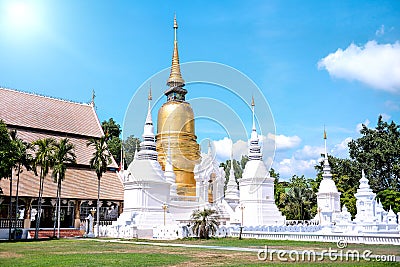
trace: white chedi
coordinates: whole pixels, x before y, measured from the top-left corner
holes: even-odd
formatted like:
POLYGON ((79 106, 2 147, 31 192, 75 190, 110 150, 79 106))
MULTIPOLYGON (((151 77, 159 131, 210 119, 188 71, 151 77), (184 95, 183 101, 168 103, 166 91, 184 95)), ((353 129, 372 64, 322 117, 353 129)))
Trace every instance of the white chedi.
POLYGON ((140 145, 140 150, 128 167, 123 183, 124 187, 124 208, 115 225, 132 225, 139 229, 148 230, 148 236, 151 236, 153 227, 157 225, 172 224, 176 223, 169 212, 163 209, 163 206, 170 201, 170 190, 171 184, 166 179, 163 171, 157 159, 158 155, 156 148, 154 130, 151 114, 151 105, 150 107, 151 94, 149 94, 149 103, 147 117, 145 122, 143 134, 142 136, 143 140, 140 145))
POLYGON ((241 224, 244 226, 281 225, 285 223, 285 218, 278 209, 275 203, 274 196, 274 178, 271 178, 269 172, 262 159, 262 154, 258 136, 255 125, 254 104, 254 99, 252 99, 252 105, 253 125, 251 135, 249 142, 248 155, 249 161, 247 162, 244 170, 242 176, 239 181, 240 203, 236 208, 237 217, 241 218, 241 224))
POLYGON ((323 178, 320 184, 317 194, 317 213, 314 219, 319 221, 321 225, 331 227, 334 219, 340 212, 340 193, 337 188, 335 183, 332 178, 331 168, 329 164, 327 150, 327 146, 326 142, 327 138, 324 130, 325 151, 323 167, 323 172, 322 176, 323 178))

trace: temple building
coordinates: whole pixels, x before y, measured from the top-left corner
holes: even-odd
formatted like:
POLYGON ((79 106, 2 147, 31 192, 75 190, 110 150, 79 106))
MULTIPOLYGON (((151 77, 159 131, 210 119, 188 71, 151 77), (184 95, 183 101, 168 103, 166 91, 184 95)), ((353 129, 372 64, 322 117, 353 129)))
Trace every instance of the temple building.
MULTIPOLYGON (((16 130, 17 137, 27 142, 32 142, 39 139, 50 138, 57 140, 68 138, 73 145, 76 156, 76 164, 67 167, 65 179, 62 183, 61 200, 61 228, 79 228, 81 223, 88 215, 92 208, 96 208, 97 196, 97 176, 94 170, 90 169, 89 161, 93 155, 94 149, 87 145, 88 139, 99 138, 104 135, 102 128, 95 111, 94 102, 87 104, 77 103, 4 88, 0 88, 0 119, 5 122, 9 130, 16 130)), ((121 181, 116 173, 118 166, 113 158, 107 172, 101 177, 100 204, 100 218, 101 222, 116 220, 122 210, 123 196, 123 189, 121 181)), ((35 227, 38 208, 39 177, 32 172, 25 169, 20 175, 19 190, 19 214, 18 227, 28 228, 35 227)), ((44 185, 40 228, 53 228, 54 220, 57 186, 51 177, 52 169, 44 179, 44 185)), ((5 227, 9 213, 10 195, 10 180, 3 178, 0 182, 4 195, 0 196, 0 227, 5 227)), ((17 185, 16 173, 13 169, 12 200, 15 208, 15 198, 17 185)))

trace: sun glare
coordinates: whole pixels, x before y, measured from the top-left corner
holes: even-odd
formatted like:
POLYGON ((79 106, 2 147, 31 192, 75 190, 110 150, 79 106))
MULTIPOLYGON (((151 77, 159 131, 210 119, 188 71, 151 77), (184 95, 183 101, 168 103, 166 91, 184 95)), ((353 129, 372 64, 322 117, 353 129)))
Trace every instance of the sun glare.
POLYGON ((14 28, 14 30, 32 30, 36 27, 38 27, 39 21, 39 17, 32 3, 34 2, 20 1, 11 1, 7 3, 7 10, 6 8, 7 16, 7 20, 9 27, 14 28))

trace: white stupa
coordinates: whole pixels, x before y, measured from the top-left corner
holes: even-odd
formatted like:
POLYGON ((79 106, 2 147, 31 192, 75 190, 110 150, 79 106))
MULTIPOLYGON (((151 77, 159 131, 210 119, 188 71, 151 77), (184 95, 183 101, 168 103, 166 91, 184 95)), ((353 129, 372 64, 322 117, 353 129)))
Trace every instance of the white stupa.
POLYGON ((282 225, 285 221, 285 218, 278 209, 275 203, 274 196, 274 178, 271 178, 269 172, 262 159, 262 154, 258 136, 256 129, 255 122, 254 108, 255 106, 253 97, 251 105, 252 107, 253 125, 249 145, 248 156, 249 160, 246 165, 241 178, 239 181, 240 203, 236 208, 236 214, 238 214, 241 219, 241 224, 244 226, 282 225))
POLYGON ((239 198, 240 200, 238 186, 236 182, 234 171, 233 158, 233 146, 232 148, 230 170, 229 177, 225 193, 225 198, 226 202, 230 205, 232 209, 235 209, 239 203, 239 198))
POLYGON ((362 178, 360 179, 360 183, 359 187, 355 196, 357 200, 356 202, 357 212, 356 216, 354 220, 356 222, 373 222, 377 221, 375 209, 376 207, 376 199, 375 201, 376 194, 372 190, 369 185, 369 181, 365 176, 364 170, 362 170, 362 178))
POLYGON ((147 117, 145 122, 143 134, 143 140, 140 145, 140 151, 136 153, 134 160, 129 165, 127 170, 124 174, 124 207, 123 212, 117 220, 116 225, 130 225, 135 226, 138 230, 142 232, 141 236, 146 236, 145 230, 148 231, 147 235, 151 237, 153 227, 166 224, 176 224, 170 213, 165 209, 166 205, 170 200, 170 191, 171 183, 167 181, 157 159, 158 155, 156 148, 154 130, 151 113, 151 90, 148 97, 149 101, 147 117))
POLYGON ((332 178, 331 168, 328 161, 327 147, 326 143, 327 139, 326 132, 324 129, 325 152, 324 159, 323 173, 322 176, 323 178, 320 184, 319 189, 317 194, 317 213, 315 219, 319 221, 321 225, 328 226, 332 224, 335 217, 340 211, 340 193, 337 188, 332 178))

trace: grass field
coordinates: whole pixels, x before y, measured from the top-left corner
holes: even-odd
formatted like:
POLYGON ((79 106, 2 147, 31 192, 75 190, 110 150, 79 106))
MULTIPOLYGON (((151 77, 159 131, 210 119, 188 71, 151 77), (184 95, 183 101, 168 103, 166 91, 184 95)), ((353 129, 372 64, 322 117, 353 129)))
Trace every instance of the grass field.
MULTIPOLYGON (((270 266, 286 264, 289 262, 282 262, 274 258, 274 262, 257 260, 257 252, 246 252, 222 250, 216 250, 200 248, 168 247, 146 244, 107 242, 100 242, 88 239, 63 239, 61 240, 18 242, 11 243, 7 242, 0 243, 0 266, 270 266)), ((172 241, 176 243, 195 245, 204 245, 230 247, 245 247, 260 248, 266 245, 270 248, 283 249, 326 249, 335 245, 327 243, 282 241, 248 239, 240 240, 232 238, 225 239, 193 240, 188 239, 172 241)), ((338 264, 346 266, 400 266, 400 263, 388 262, 384 263, 360 261, 336 262, 324 260, 324 266, 337 266, 338 264)), ((400 248, 396 246, 385 246, 349 245, 349 249, 372 250, 374 254, 379 254, 381 250, 386 255, 391 254, 400 255, 400 248)), ((291 262, 290 266, 320 266, 321 262, 312 263, 308 262, 301 263, 291 262)), ((153 240, 143 242, 154 242, 153 240)))

